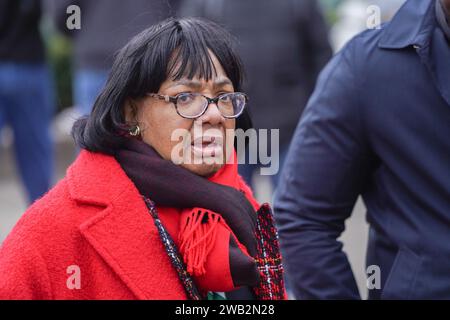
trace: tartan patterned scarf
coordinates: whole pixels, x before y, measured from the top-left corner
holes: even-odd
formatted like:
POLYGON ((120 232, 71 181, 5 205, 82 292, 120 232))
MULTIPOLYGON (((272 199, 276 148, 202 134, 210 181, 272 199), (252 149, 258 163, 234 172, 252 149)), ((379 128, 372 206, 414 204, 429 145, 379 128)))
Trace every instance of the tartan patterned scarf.
MULTIPOLYGON (((258 268, 258 263, 266 263, 257 259, 259 251, 264 251, 258 243, 258 224, 256 210, 259 206, 249 189, 238 174, 236 161, 225 165, 210 178, 201 177, 160 157, 152 147, 137 139, 129 139, 126 145, 116 153, 115 157, 141 194, 155 202, 161 217, 165 212, 165 208, 176 208, 179 212, 177 245, 186 266, 186 270, 193 278, 200 291, 206 295, 207 291, 229 292, 242 287, 250 287, 252 298, 260 298, 262 281, 265 277, 258 268)), ((284 287, 276 289, 283 294, 284 287)), ((271 239, 276 241, 278 251, 278 239, 271 239)), ((250 298, 247 293, 246 298, 250 298)))

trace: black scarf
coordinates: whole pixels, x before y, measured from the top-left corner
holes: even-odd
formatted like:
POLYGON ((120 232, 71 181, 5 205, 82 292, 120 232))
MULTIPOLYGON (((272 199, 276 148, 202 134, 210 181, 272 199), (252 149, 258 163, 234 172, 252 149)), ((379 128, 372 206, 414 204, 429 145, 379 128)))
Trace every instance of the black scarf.
MULTIPOLYGON (((143 196, 147 197, 156 203, 156 205, 183 209, 196 207, 208 209, 220 214, 232 230, 237 239, 244 245, 253 258, 256 254, 256 241, 255 237, 256 219, 256 213, 252 205, 247 199, 243 192, 227 186, 214 183, 187 170, 174 164, 170 161, 162 159, 152 147, 143 142, 136 139, 129 139, 123 148, 116 153, 115 158, 143 196)), ((255 265, 245 258, 235 242, 230 238, 230 266, 233 282, 236 287, 257 285, 258 280, 258 272, 255 265)))

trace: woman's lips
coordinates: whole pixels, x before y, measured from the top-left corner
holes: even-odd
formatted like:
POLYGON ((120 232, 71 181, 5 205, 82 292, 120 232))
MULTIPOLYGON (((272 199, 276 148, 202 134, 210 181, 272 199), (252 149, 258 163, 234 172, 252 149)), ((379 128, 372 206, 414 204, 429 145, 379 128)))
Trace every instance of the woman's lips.
POLYGON ((222 153, 223 149, 223 138, 215 136, 203 136, 205 137, 198 138, 193 141, 191 145, 193 151, 195 155, 203 157, 207 156, 214 157, 222 153))

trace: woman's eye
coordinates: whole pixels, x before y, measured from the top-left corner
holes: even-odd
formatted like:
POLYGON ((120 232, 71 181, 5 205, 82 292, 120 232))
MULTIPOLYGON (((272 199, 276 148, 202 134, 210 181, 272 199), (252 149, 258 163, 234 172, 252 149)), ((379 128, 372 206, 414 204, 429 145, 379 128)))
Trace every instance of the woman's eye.
POLYGON ((229 102, 233 99, 232 98, 231 94, 228 94, 223 96, 219 99, 222 101, 225 102, 229 102))
POLYGON ((180 94, 178 97, 178 102, 183 103, 187 103, 193 100, 193 96, 190 94, 180 94))

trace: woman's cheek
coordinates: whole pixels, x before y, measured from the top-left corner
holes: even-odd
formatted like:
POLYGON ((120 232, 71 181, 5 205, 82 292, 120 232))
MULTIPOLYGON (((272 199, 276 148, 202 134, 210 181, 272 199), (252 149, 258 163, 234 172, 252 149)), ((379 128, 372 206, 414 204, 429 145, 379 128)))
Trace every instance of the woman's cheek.
POLYGON ((171 128, 166 132, 166 134, 164 138, 167 139, 165 144, 168 148, 165 148, 165 158, 170 159, 174 162, 179 162, 180 157, 184 159, 183 161, 190 161, 185 157, 190 157, 190 151, 191 141, 190 128, 191 124, 187 121, 177 121, 173 123, 168 123, 167 128, 171 128), (174 156, 178 159, 173 159, 174 156))
POLYGON ((228 161, 232 158, 232 154, 234 150, 234 145, 236 121, 234 120, 230 120, 226 122, 225 129, 225 138, 224 136, 225 142, 223 147, 224 149, 224 160, 225 164, 228 161))

